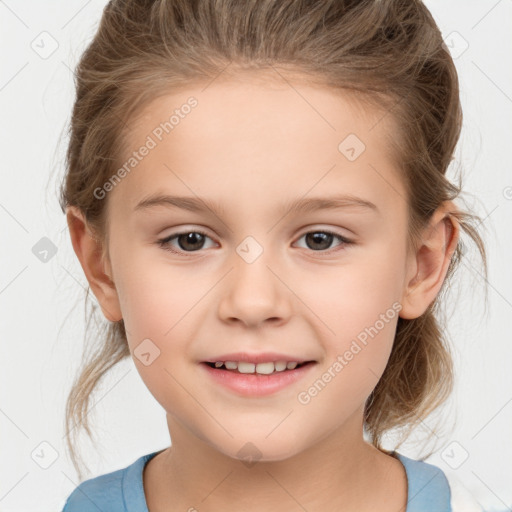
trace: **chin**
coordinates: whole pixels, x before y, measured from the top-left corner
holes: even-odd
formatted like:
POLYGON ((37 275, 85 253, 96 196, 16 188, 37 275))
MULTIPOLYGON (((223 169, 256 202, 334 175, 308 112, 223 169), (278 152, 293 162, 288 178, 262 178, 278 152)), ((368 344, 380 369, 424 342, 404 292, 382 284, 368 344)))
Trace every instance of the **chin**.
POLYGON ((300 445, 289 436, 285 439, 277 435, 274 440, 266 439, 264 435, 256 437, 246 436, 235 437, 230 443, 230 447, 224 446, 216 446, 217 450, 223 453, 227 456, 245 463, 248 467, 257 462, 277 462, 286 460, 300 453, 301 452, 300 445))

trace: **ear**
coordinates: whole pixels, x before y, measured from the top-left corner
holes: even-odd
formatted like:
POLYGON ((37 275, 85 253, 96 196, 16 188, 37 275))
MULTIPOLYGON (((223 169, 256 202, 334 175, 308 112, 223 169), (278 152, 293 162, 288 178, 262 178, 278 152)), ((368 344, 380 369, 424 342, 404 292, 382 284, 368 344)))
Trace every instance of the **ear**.
POLYGON ((79 260, 86 277, 93 292, 99 303, 105 317, 110 321, 115 322, 121 320, 122 316, 117 291, 111 277, 112 273, 108 259, 104 254, 102 245, 92 232, 82 212, 77 207, 69 206, 65 210, 73 248, 79 260))
POLYGON ((435 299, 441 288, 446 276, 452 256, 457 246, 460 232, 459 224, 456 218, 450 215, 450 212, 458 211, 453 202, 449 201, 439 207, 434 213, 429 224, 423 232, 422 241, 415 254, 410 256, 408 274, 406 280, 407 285, 402 298, 402 309, 399 316, 405 319, 412 319, 420 317, 435 299))

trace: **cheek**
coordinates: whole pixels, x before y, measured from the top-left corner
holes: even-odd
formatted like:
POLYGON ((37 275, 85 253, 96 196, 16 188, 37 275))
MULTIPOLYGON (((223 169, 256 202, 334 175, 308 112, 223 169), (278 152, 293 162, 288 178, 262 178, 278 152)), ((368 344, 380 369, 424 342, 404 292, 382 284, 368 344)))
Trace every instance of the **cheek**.
POLYGON ((182 361, 187 359, 191 334, 197 326, 197 314, 193 309, 201 307, 200 300, 208 289, 205 284, 201 285, 199 280, 190 279, 190 275, 165 265, 148 265, 142 260, 132 257, 123 259, 124 271, 119 273, 122 284, 119 288, 120 302, 127 334, 128 343, 136 368, 147 388, 158 402, 168 411, 179 409, 184 415, 188 410, 193 411, 194 407, 183 385, 188 389, 187 374, 182 361))
MULTIPOLYGON (((297 399, 311 417, 321 418, 325 410, 332 410, 332 419, 335 423, 344 421, 346 417, 356 411, 364 403, 379 381, 387 365, 392 348, 401 306, 398 301, 394 301, 391 293, 374 290, 373 294, 360 293, 360 289, 348 287, 339 291, 337 298, 327 302, 324 296, 325 308, 319 308, 322 324, 319 328, 323 334, 316 334, 323 344, 325 359, 310 382, 305 382, 300 394, 297 399), (335 333, 327 332, 323 326, 325 322, 335 333)), ((356 284, 357 276, 352 275, 351 284, 356 284)))
POLYGON ((191 310, 198 304, 210 285, 199 279, 194 279, 194 275, 189 272, 180 271, 180 267, 162 264, 148 264, 141 250, 141 255, 124 258, 119 267, 119 280, 118 293, 126 329, 130 332, 133 342, 145 338, 165 339, 171 335, 175 327, 185 315, 193 313, 191 310))
POLYGON ((326 327, 325 332, 338 339, 357 335, 359 331, 374 324, 401 296, 401 285, 403 281, 403 273, 399 271, 403 266, 404 254, 402 250, 395 251, 383 245, 372 250, 355 252, 344 260, 340 266, 329 266, 314 272, 302 272, 299 279, 295 281, 294 291, 326 327))
POLYGON ((335 270, 331 267, 328 272, 308 277, 307 273, 303 274, 297 292, 310 307, 317 319, 314 323, 317 327, 316 337, 321 340, 327 357, 319 372, 327 372, 325 379, 338 383, 330 387, 333 394, 340 393, 332 399, 340 399, 344 396, 358 397, 355 401, 368 395, 377 383, 385 368, 392 348, 401 306, 400 301, 400 285, 403 278, 398 269, 405 255, 403 250, 395 251, 384 245, 378 250, 373 251, 368 256, 362 254, 349 263, 335 270))

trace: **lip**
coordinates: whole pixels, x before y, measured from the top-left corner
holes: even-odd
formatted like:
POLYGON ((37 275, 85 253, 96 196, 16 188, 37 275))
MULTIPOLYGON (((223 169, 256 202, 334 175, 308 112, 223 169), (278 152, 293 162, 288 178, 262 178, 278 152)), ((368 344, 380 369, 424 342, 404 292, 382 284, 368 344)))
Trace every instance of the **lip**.
POLYGON ((313 359, 306 359, 287 354, 271 352, 261 352, 252 354, 244 352, 239 352, 235 353, 231 353, 212 357, 202 362, 209 362, 213 363, 222 361, 223 362, 229 361, 258 363, 283 361, 288 362, 296 362, 300 364, 309 361, 313 361, 313 359))
MULTIPOLYGON (((297 382, 310 373, 317 363, 314 361, 310 361, 306 364, 293 370, 286 370, 268 375, 250 374, 243 374, 235 371, 222 369, 216 369, 203 362, 199 365, 213 381, 235 393, 245 397, 257 397, 270 395, 279 391, 297 382)), ((288 360, 286 358, 277 360, 288 360)), ((265 359, 265 361, 270 361, 270 359, 265 359)), ((233 359, 239 361, 242 359, 233 359)))

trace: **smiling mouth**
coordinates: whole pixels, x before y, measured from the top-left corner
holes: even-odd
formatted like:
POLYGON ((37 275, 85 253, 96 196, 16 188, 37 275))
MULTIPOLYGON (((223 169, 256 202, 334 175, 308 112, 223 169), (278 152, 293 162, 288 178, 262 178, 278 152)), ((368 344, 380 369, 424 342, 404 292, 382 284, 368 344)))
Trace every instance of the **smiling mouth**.
POLYGON ((261 375, 272 375, 290 372, 303 367, 315 364, 315 361, 306 361, 302 363, 284 363, 280 365, 272 362, 255 364, 253 363, 218 362, 203 362, 213 369, 221 371, 227 371, 231 373, 261 375))
POLYGON ((269 396, 297 383, 300 379, 304 379, 314 368, 318 364, 316 360, 304 361, 268 361, 257 363, 242 361, 215 361, 209 360, 199 364, 213 382, 238 395, 247 398, 259 398, 269 396))

